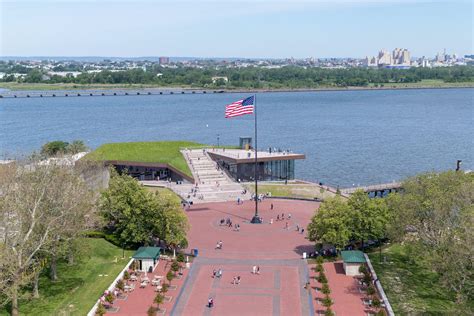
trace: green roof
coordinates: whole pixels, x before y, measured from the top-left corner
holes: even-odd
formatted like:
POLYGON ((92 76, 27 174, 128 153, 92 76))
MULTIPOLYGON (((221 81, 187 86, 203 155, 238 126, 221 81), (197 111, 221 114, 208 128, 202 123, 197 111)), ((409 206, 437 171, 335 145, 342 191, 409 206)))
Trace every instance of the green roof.
POLYGON ((156 259, 158 256, 159 258, 161 248, 159 247, 141 247, 134 253, 133 258, 136 259, 156 259))
POLYGON ((166 164, 180 171, 186 175, 192 178, 192 174, 185 159, 180 151, 183 148, 191 148, 202 147, 203 145, 198 143, 186 141, 164 141, 160 142, 136 142, 114 143, 105 144, 99 147, 94 151, 88 154, 85 158, 104 161, 124 161, 131 162, 154 163, 161 163, 166 164))
POLYGON ((354 251, 341 251, 342 258, 345 263, 366 263, 366 260, 362 251, 356 250, 354 251))

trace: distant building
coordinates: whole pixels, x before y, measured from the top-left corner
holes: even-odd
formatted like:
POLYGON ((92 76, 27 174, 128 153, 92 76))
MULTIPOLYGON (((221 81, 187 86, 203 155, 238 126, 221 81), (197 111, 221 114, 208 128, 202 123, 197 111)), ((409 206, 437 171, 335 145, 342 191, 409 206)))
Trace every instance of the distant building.
POLYGON ((378 65, 381 66, 392 65, 393 63, 392 54, 385 50, 380 50, 378 56, 378 65))
POLYGON ((371 57, 367 56, 364 61, 363 65, 367 67, 375 67, 398 68, 409 68, 411 65, 411 57, 410 52, 406 49, 395 48, 391 53, 386 50, 380 50, 377 57, 371 57))
POLYGON ((165 64, 169 64, 169 57, 159 57, 159 64, 163 65, 165 64))
POLYGON ((228 77, 224 76, 215 76, 211 78, 212 82, 215 83, 218 81, 222 80, 223 81, 227 83, 228 81, 228 77))

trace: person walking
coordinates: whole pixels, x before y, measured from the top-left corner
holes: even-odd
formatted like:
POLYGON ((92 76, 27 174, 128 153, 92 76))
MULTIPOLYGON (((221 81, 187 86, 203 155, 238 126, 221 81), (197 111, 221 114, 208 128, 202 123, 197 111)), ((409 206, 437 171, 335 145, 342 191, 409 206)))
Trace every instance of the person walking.
POLYGON ((237 284, 240 284, 241 278, 240 276, 237 276, 237 284))
POLYGON ((256 274, 258 274, 259 276, 260 272, 260 268, 258 265, 256 269, 256 274))
POLYGON ((215 305, 214 304, 213 298, 209 298, 208 301, 208 307, 211 308, 215 305))
POLYGON ((271 210, 275 209, 274 208, 274 206, 272 202, 271 204, 271 210))

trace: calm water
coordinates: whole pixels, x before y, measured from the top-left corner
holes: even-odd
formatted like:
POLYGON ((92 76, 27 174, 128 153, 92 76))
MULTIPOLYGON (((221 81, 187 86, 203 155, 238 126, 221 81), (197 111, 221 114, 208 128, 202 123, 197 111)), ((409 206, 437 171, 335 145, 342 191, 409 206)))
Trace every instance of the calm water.
MULTIPOLYGON (((463 159, 463 169, 474 169, 474 153, 473 149, 474 123, 473 89, 450 89, 444 90, 347 91, 339 92, 267 93, 258 94, 259 148, 278 147, 306 154, 306 160, 296 162, 296 173, 298 178, 346 186, 381 183, 400 179, 424 171, 449 169, 454 167, 457 159, 463 159)), ((29 153, 48 141, 83 139, 92 149, 106 142, 166 140, 190 140, 215 145, 218 133, 222 144, 238 144, 238 136, 253 136, 253 116, 224 120, 224 105, 244 96, 239 94, 174 95, 138 96, 0 99, 0 154, 9 155, 29 153)))

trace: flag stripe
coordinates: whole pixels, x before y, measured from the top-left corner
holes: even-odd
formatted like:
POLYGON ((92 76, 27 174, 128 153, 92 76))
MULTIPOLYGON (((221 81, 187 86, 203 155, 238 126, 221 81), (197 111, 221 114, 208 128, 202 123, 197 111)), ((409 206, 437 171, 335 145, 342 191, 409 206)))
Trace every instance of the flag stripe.
POLYGON ((254 112, 254 97, 252 96, 245 99, 239 100, 230 104, 226 106, 225 114, 225 118, 229 118, 248 114, 253 114, 254 112))

